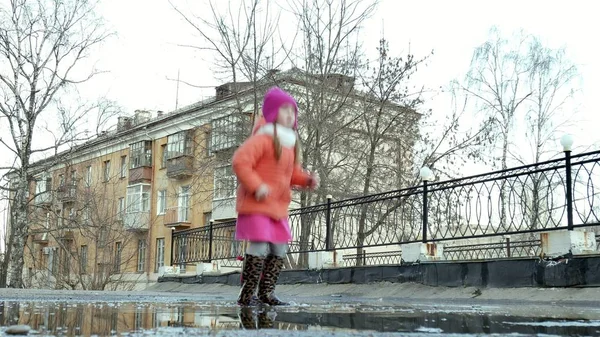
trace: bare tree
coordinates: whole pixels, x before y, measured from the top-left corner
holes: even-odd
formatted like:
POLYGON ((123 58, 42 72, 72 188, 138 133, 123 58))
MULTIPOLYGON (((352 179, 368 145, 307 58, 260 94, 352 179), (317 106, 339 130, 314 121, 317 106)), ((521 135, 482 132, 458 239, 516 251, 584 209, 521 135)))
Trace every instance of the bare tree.
MULTIPOLYGON (((380 42, 378 63, 363 78, 363 85, 367 90, 360 103, 361 117, 351 128, 359 131, 354 141, 348 143, 355 153, 361 153, 354 158, 352 173, 345 178, 362 188, 359 194, 363 196, 393 190, 406 191, 402 196, 359 205, 353 214, 357 213, 355 221, 357 256, 361 256, 368 240, 379 244, 415 240, 419 234, 420 218, 414 216, 421 211, 421 198, 415 198, 408 191, 422 183, 415 173, 421 166, 430 166, 441 176, 454 177, 460 173, 460 167, 468 158, 478 160, 482 143, 485 139, 486 127, 465 128, 463 121, 466 114, 466 102, 461 101, 455 86, 451 86, 448 93, 453 99, 453 107, 446 112, 446 122, 442 124, 440 116, 429 111, 421 113, 424 97, 424 88, 416 87, 410 81, 419 66, 423 66, 429 57, 417 58, 409 53, 403 56, 392 56, 386 40, 380 42)), ((439 198, 428 207, 435 213, 436 208, 450 207, 459 200, 439 198)), ((449 223, 458 219, 443 219, 449 223)), ((358 265, 362 263, 362 259, 357 259, 358 265)))
MULTIPOLYGON (((198 34, 200 38, 196 43, 190 43, 180 45, 203 53, 208 52, 214 59, 214 63, 216 67, 215 74, 221 82, 231 82, 230 86, 221 88, 226 95, 233 95, 237 101, 236 108, 238 113, 245 113, 248 109, 245 102, 241 102, 237 95, 240 91, 248 89, 253 90, 252 114, 256 114, 262 94, 256 87, 256 83, 272 70, 278 67, 277 59, 282 47, 275 47, 275 43, 279 13, 272 13, 271 2, 255 0, 249 1, 243 1, 236 5, 229 3, 225 9, 220 9, 215 1, 210 0, 208 4, 210 11, 210 18, 205 15, 195 15, 192 9, 185 10, 171 3, 172 6, 189 25, 193 32, 198 34)), ((199 86, 192 83, 183 82, 194 87, 199 86)))
MULTIPOLYGON (((565 111, 574 100, 574 95, 577 90, 574 81, 578 75, 578 71, 575 65, 566 58, 564 49, 554 49, 544 46, 538 38, 532 36, 528 42, 527 54, 523 56, 530 65, 530 72, 525 76, 532 94, 526 102, 526 112, 524 118, 526 129, 525 135, 530 145, 529 152, 525 149, 510 149, 510 153, 514 159, 522 165, 541 162, 556 156, 555 142, 559 131, 570 123, 574 114, 565 111)), ((552 176, 542 173, 536 173, 531 176, 530 185, 525 191, 522 205, 525 214, 529 219, 531 229, 537 228, 546 221, 553 203, 555 193, 560 193, 561 185, 558 181, 553 181, 552 176)))
MULTIPOLYGON (((564 50, 555 50, 545 47, 538 38, 520 31, 510 39, 503 37, 498 28, 492 28, 489 40, 475 50, 471 68, 467 76, 467 84, 462 88, 478 102, 478 111, 486 117, 491 129, 488 135, 493 144, 497 138, 501 143, 499 155, 494 161, 500 161, 500 169, 507 169, 509 159, 522 165, 540 162, 550 158, 548 144, 556 139, 556 132, 563 127, 568 119, 563 109, 573 98, 573 81, 577 75, 577 68, 565 58, 564 50), (512 139, 517 139, 530 144, 530 148, 516 147, 512 139), (524 133, 525 137, 518 136, 524 133)), ((552 206, 546 205, 552 198, 557 182, 553 182, 543 173, 531 174, 523 189, 523 193, 518 205, 530 224, 531 230, 540 224, 540 209, 552 206)), ((507 214, 507 186, 503 183, 499 186, 500 208, 500 226, 506 228, 509 224, 508 216, 515 217, 514 209, 511 214, 507 214)))
MULTIPOLYGON (((511 138, 514 134, 514 129, 518 112, 532 94, 527 84, 525 76, 531 71, 531 66, 523 55, 528 36, 521 32, 512 41, 502 37, 500 31, 496 28, 491 28, 489 39, 475 50, 472 61, 471 69, 467 75, 467 84, 463 89, 476 98, 479 104, 479 111, 491 118, 493 131, 500 137, 493 137, 500 140, 501 146, 499 158, 500 167, 503 171, 508 168, 509 150, 511 138)), ((506 185, 500 184, 500 224, 504 229, 507 225, 506 185)))
MULTIPOLYGON (((213 102, 223 101, 227 103, 214 105, 217 110, 214 118, 204 131, 208 141, 198 147, 206 148, 204 158, 198 161, 197 166, 201 167, 202 173, 197 174, 193 184, 195 195, 209 196, 213 203, 213 208, 222 206, 229 207, 235 191, 235 181, 230 166, 230 161, 235 147, 243 142, 249 133, 265 89, 265 80, 279 65, 278 56, 283 50, 281 46, 276 46, 279 15, 270 1, 241 1, 237 4, 229 3, 224 6, 219 2, 209 0, 206 4, 210 10, 208 17, 204 11, 201 15, 194 14, 193 8, 184 8, 171 3, 172 7, 183 19, 199 38, 190 43, 180 44, 183 48, 189 48, 214 61, 216 78, 226 83, 216 88, 216 94, 213 102), (205 178, 214 176, 214 184, 205 178), (233 104, 225 101, 232 100, 233 104)), ((193 87, 204 87, 187 81, 183 82, 193 87)))
MULTIPOLYGON (((349 196, 343 189, 343 177, 335 173, 347 169, 347 157, 353 153, 343 153, 336 145, 336 139, 342 139, 346 129, 361 117, 361 112, 353 107, 353 102, 356 97, 356 83, 364 56, 360 43, 359 32, 366 20, 371 17, 378 5, 378 1, 364 1, 344 0, 340 1, 320 0, 293 0, 289 3, 299 29, 299 45, 286 45, 289 62, 298 70, 298 77, 302 79, 300 86, 290 86, 298 101, 301 113, 299 127, 303 145, 302 162, 312 170, 318 172, 321 178, 321 189, 315 193, 303 191, 299 196, 301 207, 325 202, 325 197, 330 194, 339 199, 349 196)), ((310 244, 309 239, 314 226, 314 220, 307 217, 301 217, 299 241, 300 250, 307 251, 310 244)), ((299 256, 298 264, 307 265, 307 254, 299 256)))
MULTIPOLYGON (((378 49, 379 55, 377 64, 363 78, 366 93, 359 104, 361 112, 360 117, 350 128, 359 131, 354 140, 349 143, 356 153, 361 153, 355 159, 351 175, 346 177, 352 184, 361 188, 360 195, 364 196, 377 192, 403 188, 414 170, 412 164, 412 156, 406 158, 406 154, 411 152, 417 138, 419 115, 416 111, 422 103, 422 89, 413 90, 408 83, 409 79, 427 58, 418 59, 409 54, 404 57, 394 57, 390 55, 390 50, 386 39, 381 39, 378 49), (390 184, 390 177, 395 177, 396 184, 390 184)), ((369 211, 368 203, 361 207, 358 223, 356 244, 358 257, 362 255, 365 238, 374 233, 378 226, 367 226, 369 211)))
POLYGON ((507 160, 509 156, 509 147, 519 109, 532 94, 531 88, 527 85, 526 76, 531 70, 531 66, 525 58, 525 50, 529 36, 521 32, 513 39, 505 39, 497 28, 492 28, 488 41, 477 48, 473 55, 472 67, 467 76, 468 85, 464 87, 465 91, 478 99, 480 111, 490 116, 494 128, 500 137, 501 142, 500 169, 508 169, 507 160))
MULTIPOLYGON (((33 157, 37 154, 58 148, 72 141, 74 135, 69 128, 69 140, 59 135, 60 143, 47 146, 39 139, 39 123, 41 119, 52 120, 58 119, 62 127, 82 119, 72 116, 66 117, 56 112, 59 100, 66 87, 86 81, 96 74, 94 70, 84 73, 77 67, 85 65, 85 61, 92 49, 106 39, 107 33, 103 30, 102 22, 94 14, 95 1, 73 0, 64 1, 52 0, 36 1, 12 0, 0 8, 0 88, 0 114, 8 130, 9 137, 3 138, 0 143, 15 156, 15 162, 2 168, 11 172, 11 184, 8 188, 11 194, 11 228, 6 263, 10 264, 10 287, 21 287, 24 245, 24 240, 28 230, 28 210, 27 185, 30 180, 30 167, 33 157), (36 147, 34 142, 40 142, 41 146, 36 147)), ((5 285, 5 275, 0 282, 0 286, 5 285)))
MULTIPOLYGON (((46 188, 45 193, 37 193, 32 203, 32 211, 29 217, 30 224, 29 235, 33 240, 27 242, 30 258, 34 263, 34 269, 29 276, 30 280, 35 280, 38 286, 73 289, 81 288, 87 290, 103 290, 127 287, 126 271, 147 272, 147 243, 147 227, 150 223, 140 223, 151 218, 135 217, 128 218, 129 214, 125 201, 125 183, 120 170, 107 179, 93 179, 91 171, 87 171, 80 165, 71 165, 68 161, 64 161, 65 167, 52 173, 53 179, 47 179, 44 175, 36 184, 43 184, 46 188)), ((129 200, 131 208, 142 202, 140 196, 135 200, 129 200)))

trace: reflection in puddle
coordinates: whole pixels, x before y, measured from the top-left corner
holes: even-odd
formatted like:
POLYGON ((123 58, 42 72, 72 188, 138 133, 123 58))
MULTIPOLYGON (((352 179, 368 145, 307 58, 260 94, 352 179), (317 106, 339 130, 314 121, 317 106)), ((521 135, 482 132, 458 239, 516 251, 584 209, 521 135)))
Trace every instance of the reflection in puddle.
POLYGON ((395 307, 383 308, 344 305, 336 306, 315 306, 279 308, 275 311, 241 310, 235 306, 201 305, 190 303, 164 304, 60 302, 0 302, 0 327, 18 324, 27 324, 40 333, 66 336, 89 335, 97 335, 101 336, 155 330, 165 331, 172 327, 209 330, 268 329, 291 330, 312 330, 406 332, 476 334, 509 334, 596 335, 600 334, 600 322, 591 320, 563 320, 552 318, 517 317, 477 312, 434 312, 395 307))

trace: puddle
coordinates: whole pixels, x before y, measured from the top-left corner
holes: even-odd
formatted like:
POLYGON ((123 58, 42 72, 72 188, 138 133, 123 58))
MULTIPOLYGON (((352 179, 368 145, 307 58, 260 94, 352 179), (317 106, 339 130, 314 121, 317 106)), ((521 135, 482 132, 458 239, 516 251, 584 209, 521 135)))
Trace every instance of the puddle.
POLYGON ((420 310, 403 307, 378 307, 357 305, 297 306, 260 311, 256 310, 242 310, 232 305, 184 303, 147 303, 105 302, 99 303, 75 302, 0 302, 0 336, 7 326, 18 324, 30 325, 37 335, 64 336, 159 335, 163 336, 180 335, 245 335, 239 330, 274 329, 270 331, 262 331, 260 335, 270 336, 277 332, 289 331, 285 336, 300 336, 302 331, 312 331, 307 335, 313 337, 326 332, 331 336, 331 332, 351 336, 358 332, 399 333, 421 335, 532 335, 566 335, 589 336, 600 335, 600 320, 572 318, 568 320, 549 317, 524 317, 485 313, 479 310, 453 312, 445 311, 420 310))

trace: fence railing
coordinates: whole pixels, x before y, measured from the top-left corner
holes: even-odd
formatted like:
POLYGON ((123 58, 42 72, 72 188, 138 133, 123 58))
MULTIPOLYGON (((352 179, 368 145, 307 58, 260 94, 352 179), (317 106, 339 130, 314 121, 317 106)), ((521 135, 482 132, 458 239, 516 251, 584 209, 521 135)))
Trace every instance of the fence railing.
MULTIPOLYGON (((333 201, 329 198, 327 203, 298 209, 290 211, 289 219, 294 239, 288 251, 292 254, 301 254, 317 251, 355 249, 360 256, 365 248, 397 245, 418 242, 434 242, 529 234, 529 236, 543 231, 566 230, 600 225, 600 150, 573 156, 567 151, 564 158, 464 178, 432 183, 425 181, 421 185, 405 189, 339 201, 333 201)), ((185 247, 185 254, 173 254, 173 264, 193 263, 218 259, 233 259, 243 254, 242 244, 234 240, 235 222, 226 222, 173 233, 173 248, 175 252, 183 251, 181 247, 185 247)))

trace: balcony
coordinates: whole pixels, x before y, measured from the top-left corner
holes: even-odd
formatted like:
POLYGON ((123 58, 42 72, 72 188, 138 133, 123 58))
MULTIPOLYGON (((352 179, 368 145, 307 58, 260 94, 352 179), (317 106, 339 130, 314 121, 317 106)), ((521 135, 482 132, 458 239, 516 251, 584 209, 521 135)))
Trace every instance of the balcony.
POLYGON ((150 182, 152 180, 153 170, 152 172, 152 167, 148 166, 142 166, 130 169, 129 174, 129 181, 128 179, 129 184, 133 184, 146 182, 150 182))
POLYGON ((38 233, 33 236, 33 242, 41 245, 45 245, 48 244, 48 240, 49 234, 47 233, 38 233))
POLYGON ((168 159, 166 167, 167 171, 167 177, 177 179, 184 179, 188 178, 192 176, 194 171, 193 168, 193 162, 194 158, 190 155, 181 155, 168 159))
POLYGON ((50 206, 52 203, 52 193, 49 191, 45 191, 47 192, 42 192, 38 194, 34 197, 34 204, 37 206, 50 206))
POLYGON ((58 200, 61 202, 65 203, 72 202, 76 201, 77 195, 77 187, 74 185, 63 185, 58 188, 58 200))
POLYGON ((168 227, 174 227, 178 229, 189 228, 191 225, 191 209, 187 207, 175 207, 171 208, 167 208, 164 220, 164 225, 168 227))
POLYGON ((74 240, 74 232, 69 230, 64 230, 59 233, 59 240, 66 242, 69 242, 74 240))
POLYGON ((211 153, 217 153, 233 149, 239 146, 246 138, 252 127, 251 116, 252 115, 235 113, 212 121, 211 130, 211 144, 209 149, 211 153))
POLYGON ((235 198, 227 198, 229 199, 213 200, 212 205, 212 216, 214 220, 219 220, 236 218, 237 213, 236 212, 236 202, 235 198))
POLYGON ((123 215, 123 225, 126 230, 131 231, 147 231, 150 226, 150 212, 133 212, 131 213, 127 213, 123 215))

